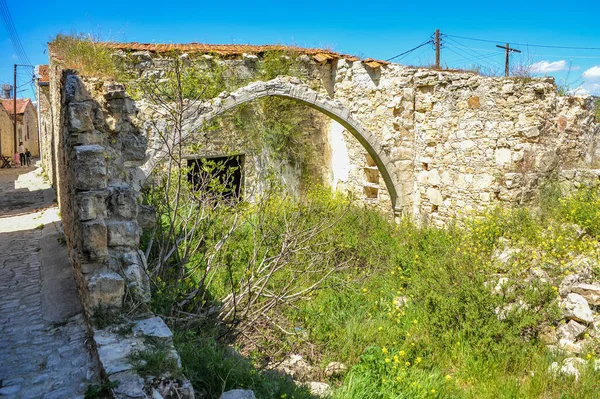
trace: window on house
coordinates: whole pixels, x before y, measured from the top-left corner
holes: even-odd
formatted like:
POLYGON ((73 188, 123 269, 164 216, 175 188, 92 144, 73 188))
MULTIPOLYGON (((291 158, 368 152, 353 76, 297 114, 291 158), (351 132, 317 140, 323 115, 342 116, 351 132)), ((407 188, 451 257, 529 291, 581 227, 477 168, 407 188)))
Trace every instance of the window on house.
POLYGON ((29 126, 27 123, 26 128, 26 140, 29 140, 30 139, 30 135, 29 126))
POLYGON ((211 195, 216 199, 223 199, 237 201, 241 200, 244 156, 242 155, 234 155, 236 156, 222 157, 198 158, 188 159, 187 164, 189 168, 188 176, 188 180, 193 186, 195 190, 211 195))

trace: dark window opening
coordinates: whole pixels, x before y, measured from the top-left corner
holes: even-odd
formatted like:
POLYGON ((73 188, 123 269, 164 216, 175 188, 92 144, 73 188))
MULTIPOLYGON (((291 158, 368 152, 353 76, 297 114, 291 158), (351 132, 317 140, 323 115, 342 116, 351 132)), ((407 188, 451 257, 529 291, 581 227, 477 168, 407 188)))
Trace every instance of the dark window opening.
POLYGON ((219 157, 188 159, 187 164, 189 168, 188 176, 188 180, 193 186, 194 190, 208 194, 216 200, 221 199, 236 201, 241 200, 242 186, 242 170, 244 159, 243 154, 229 157, 219 157))

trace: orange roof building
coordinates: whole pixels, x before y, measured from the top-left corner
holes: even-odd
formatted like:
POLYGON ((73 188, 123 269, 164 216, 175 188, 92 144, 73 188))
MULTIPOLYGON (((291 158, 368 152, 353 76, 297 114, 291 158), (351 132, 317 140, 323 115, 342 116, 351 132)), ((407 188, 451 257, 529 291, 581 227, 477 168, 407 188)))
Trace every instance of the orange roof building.
MULTIPOLYGON (((34 106, 29 98, 24 99, 16 99, 16 112, 19 116, 25 113, 28 105, 34 106)), ((13 115, 14 109, 14 99, 2 99, 2 105, 10 115, 13 115)))
MULTIPOLYGON (((17 138, 17 144, 22 141, 25 148, 29 149, 33 157, 39 156, 37 112, 30 98, 16 99, 17 138)), ((3 155, 11 156, 14 152, 15 145, 14 122, 14 111, 15 101, 12 99, 4 99, 1 101, 0 120, 1 151, 3 155)))

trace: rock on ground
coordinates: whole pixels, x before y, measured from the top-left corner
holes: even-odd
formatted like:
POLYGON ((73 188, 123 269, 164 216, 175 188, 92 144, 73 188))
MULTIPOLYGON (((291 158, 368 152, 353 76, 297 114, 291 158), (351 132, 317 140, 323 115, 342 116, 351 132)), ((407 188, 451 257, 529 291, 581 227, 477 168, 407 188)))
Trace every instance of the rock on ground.
POLYGON ((254 392, 250 390, 234 389, 236 390, 231 390, 223 393, 220 397, 220 399, 256 399, 254 392))

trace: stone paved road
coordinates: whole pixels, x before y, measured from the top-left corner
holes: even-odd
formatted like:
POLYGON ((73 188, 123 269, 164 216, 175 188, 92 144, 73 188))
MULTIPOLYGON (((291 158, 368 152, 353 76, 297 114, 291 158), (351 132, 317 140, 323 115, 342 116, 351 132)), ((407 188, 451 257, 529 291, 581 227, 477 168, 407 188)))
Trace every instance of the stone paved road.
POLYGON ((86 347, 87 333, 66 255, 66 249, 57 242, 56 222, 59 218, 57 208, 52 205, 55 195, 32 168, 24 169, 0 169, 0 398, 36 398, 51 399, 82 398, 88 385, 97 381, 98 370, 86 347))

